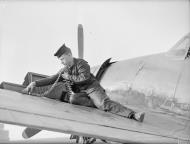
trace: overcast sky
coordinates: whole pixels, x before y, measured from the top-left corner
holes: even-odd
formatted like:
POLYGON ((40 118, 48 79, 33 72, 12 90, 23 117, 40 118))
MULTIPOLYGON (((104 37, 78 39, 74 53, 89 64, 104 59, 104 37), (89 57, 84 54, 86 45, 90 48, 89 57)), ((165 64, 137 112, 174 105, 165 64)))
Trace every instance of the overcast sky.
MULTIPOLYGON (((22 83, 27 72, 29 71, 49 75, 56 73, 61 67, 61 65, 57 58, 53 56, 54 52, 64 43, 72 49, 74 55, 77 57, 77 24, 82 23, 84 30, 84 47, 85 51, 84 55, 89 64, 93 66, 101 63, 110 56, 115 60, 120 60, 156 53, 167 51, 182 37, 190 31, 190 2, 187 0, 139 0, 131 1, 133 0, 108 1, 110 0, 98 1, 93 0, 85 1, 52 1, 26 1, 0 1, 0 81, 7 81, 15 83, 22 83)), ((11 139, 21 138, 20 130, 10 126, 6 126, 7 129, 11 129, 11 139)))

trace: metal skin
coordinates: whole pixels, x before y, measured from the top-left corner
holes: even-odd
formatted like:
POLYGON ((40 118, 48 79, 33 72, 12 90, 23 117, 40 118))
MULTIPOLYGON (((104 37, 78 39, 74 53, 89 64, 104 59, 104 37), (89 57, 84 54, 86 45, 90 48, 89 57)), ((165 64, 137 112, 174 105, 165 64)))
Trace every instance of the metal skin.
MULTIPOLYGON (((101 79, 101 84, 106 90, 111 99, 112 99, 130 107, 137 110, 144 110, 146 113, 145 122, 158 127, 162 128, 166 130, 170 133, 177 134, 177 137, 186 139, 189 143, 190 139, 190 73, 190 34, 188 34, 185 36, 167 52, 146 56, 136 58, 117 62, 111 65, 104 74, 101 79), (180 124, 183 128, 179 129, 177 125, 173 123, 174 121, 180 124), (155 114, 157 117, 148 117, 155 114)), ((98 67, 95 67, 91 70, 96 74, 98 67)))
POLYGON ((146 108, 158 109, 172 113, 175 115, 180 115, 189 119, 190 115, 190 58, 186 56, 190 48, 190 34, 188 34, 179 41, 169 52, 146 56, 117 62, 111 65, 102 78, 101 83, 108 93, 110 93, 110 97, 115 98, 114 94, 121 95, 116 98, 121 100, 131 105, 138 106, 142 106, 146 108))

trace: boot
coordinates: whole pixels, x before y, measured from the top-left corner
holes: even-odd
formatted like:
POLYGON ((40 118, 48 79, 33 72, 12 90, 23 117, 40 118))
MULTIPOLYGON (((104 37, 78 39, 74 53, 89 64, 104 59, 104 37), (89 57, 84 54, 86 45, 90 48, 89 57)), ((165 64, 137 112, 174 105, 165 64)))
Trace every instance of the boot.
POLYGON ((144 112, 138 112, 134 114, 134 119, 140 122, 143 122, 145 114, 144 112))
POLYGON ((92 144, 97 140, 95 138, 89 137, 83 137, 83 144, 92 144))

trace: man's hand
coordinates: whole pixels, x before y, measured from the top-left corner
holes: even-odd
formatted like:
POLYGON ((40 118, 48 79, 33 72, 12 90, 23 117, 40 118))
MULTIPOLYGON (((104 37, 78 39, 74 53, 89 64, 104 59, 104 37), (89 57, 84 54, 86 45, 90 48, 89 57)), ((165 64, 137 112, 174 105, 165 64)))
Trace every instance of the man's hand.
POLYGON ((64 79, 68 80, 69 78, 69 74, 67 73, 63 73, 62 76, 64 79))
POLYGON ((36 83, 35 82, 31 82, 24 90, 21 91, 24 93, 30 94, 33 90, 36 85, 36 83))

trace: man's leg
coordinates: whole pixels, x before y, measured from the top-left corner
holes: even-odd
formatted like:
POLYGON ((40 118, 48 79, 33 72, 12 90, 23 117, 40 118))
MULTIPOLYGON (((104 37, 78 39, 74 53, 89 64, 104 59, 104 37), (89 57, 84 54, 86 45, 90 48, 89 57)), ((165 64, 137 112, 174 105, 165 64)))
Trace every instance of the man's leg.
POLYGON ((96 107, 93 102, 87 94, 83 92, 84 93, 76 93, 70 97, 69 102, 72 104, 85 106, 90 107, 94 107, 95 108, 96 107))
POLYGON ((121 116, 137 120, 141 122, 143 121, 144 117, 144 113, 137 113, 131 109, 124 106, 117 102, 110 100, 110 99, 107 95, 103 88, 102 87, 98 87, 98 88, 93 91, 93 92, 89 94, 89 96, 94 102, 96 106, 97 107, 102 110, 110 112, 121 116))

